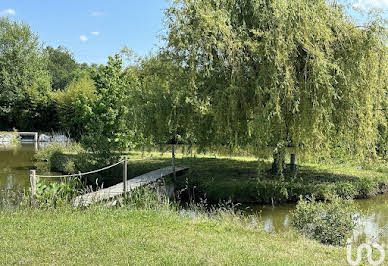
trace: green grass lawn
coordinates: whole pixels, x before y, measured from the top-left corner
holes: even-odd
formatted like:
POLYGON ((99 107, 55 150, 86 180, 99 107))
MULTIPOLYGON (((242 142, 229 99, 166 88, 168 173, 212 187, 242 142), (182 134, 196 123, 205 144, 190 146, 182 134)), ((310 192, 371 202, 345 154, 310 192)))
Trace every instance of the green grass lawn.
POLYGON ((78 210, 65 207, 53 210, 26 209, 17 211, 0 211, 0 264, 8 265, 15 264, 38 265, 119 265, 130 264, 153 265, 321 265, 346 265, 346 254, 344 248, 325 246, 298 236, 294 232, 268 234, 262 230, 260 224, 253 228, 249 222, 235 216, 220 218, 195 217, 191 218, 170 210, 130 210, 122 208, 116 209, 97 207, 84 210, 78 210))

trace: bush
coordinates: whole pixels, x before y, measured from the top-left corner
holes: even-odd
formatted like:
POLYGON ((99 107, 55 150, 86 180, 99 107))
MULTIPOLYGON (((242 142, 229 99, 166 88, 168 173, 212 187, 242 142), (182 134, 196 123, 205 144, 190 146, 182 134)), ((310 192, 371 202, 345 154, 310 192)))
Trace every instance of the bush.
POLYGON ((73 174, 79 171, 84 171, 85 169, 89 169, 90 165, 85 166, 86 162, 84 158, 85 157, 85 153, 80 145, 75 143, 67 144, 59 143, 53 142, 55 143, 51 143, 43 149, 39 150, 35 155, 35 159, 39 161, 43 161, 48 162, 50 170, 59 172, 67 174, 73 174))
POLYGON ((357 188, 359 192, 359 196, 365 198, 367 198, 376 195, 379 190, 377 182, 373 180, 365 178, 361 178, 357 185, 357 188))
POLYGON ((57 91, 55 95, 56 95, 56 99, 61 129, 69 133, 72 138, 76 140, 80 140, 85 131, 86 116, 89 111, 90 106, 94 101, 96 97, 94 85, 93 81, 87 78, 80 78, 82 79, 72 81, 69 86, 63 91, 57 91))
POLYGON ((69 202, 77 196, 79 191, 82 187, 82 184, 79 179, 75 178, 69 178, 62 181, 60 183, 47 181, 37 178, 36 197, 36 202, 42 207, 55 207, 64 205, 69 202))
POLYGON ((53 154, 58 153, 64 153, 65 151, 65 145, 61 143, 54 142, 47 145, 47 146, 42 149, 38 150, 35 155, 35 159, 39 161, 51 162, 51 160, 53 156, 53 154))
POLYGON ((311 239, 314 239, 324 244, 335 245, 344 245, 346 241, 345 238, 351 234, 357 223, 357 214, 360 213, 354 203, 351 199, 345 199, 335 196, 330 201, 318 202, 314 198, 309 202, 301 198, 300 199, 295 210, 291 213, 292 220, 291 224, 302 234, 311 239))
POLYGON ((342 198, 347 199, 353 199, 358 193, 358 192, 354 184, 347 182, 340 182, 335 185, 336 187, 336 194, 342 198))

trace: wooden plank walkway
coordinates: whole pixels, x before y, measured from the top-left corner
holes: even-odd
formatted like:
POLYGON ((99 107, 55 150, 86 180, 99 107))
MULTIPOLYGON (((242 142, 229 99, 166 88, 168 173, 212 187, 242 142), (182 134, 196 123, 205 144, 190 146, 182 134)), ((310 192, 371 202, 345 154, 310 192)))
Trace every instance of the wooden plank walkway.
MULTIPOLYGON (((123 182, 119 183, 119 184, 103 189, 94 192, 79 196, 75 199, 74 206, 87 206, 95 202, 103 200, 108 200, 120 195, 124 194, 123 182)), ((127 181, 126 191, 128 192, 136 188, 155 182, 160 179, 169 175, 173 174, 173 170, 172 166, 167 167, 149 172, 145 174, 141 175, 127 181)), ((180 173, 188 169, 187 167, 175 167, 176 173, 180 173)))

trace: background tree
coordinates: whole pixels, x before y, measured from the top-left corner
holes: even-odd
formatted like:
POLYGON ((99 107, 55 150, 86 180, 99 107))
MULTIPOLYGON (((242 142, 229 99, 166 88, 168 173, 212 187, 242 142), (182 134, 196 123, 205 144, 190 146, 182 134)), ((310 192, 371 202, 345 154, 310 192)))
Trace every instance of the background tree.
POLYGON ((76 75, 76 71, 78 70, 78 65, 75 61, 73 56, 69 50, 62 46, 59 46, 55 49, 49 46, 44 49, 48 55, 48 64, 47 66, 52 78, 52 88, 54 91, 59 90, 63 90, 72 82, 76 75))
POLYGON ((77 80, 73 80, 63 91, 57 91, 55 96, 56 102, 56 106, 58 110, 60 129, 69 134, 72 139, 79 141, 86 132, 85 127, 87 120, 87 115, 91 106, 96 98, 94 81, 89 78, 81 78, 77 80))
POLYGON ((125 151, 129 147, 134 144, 135 134, 132 128, 130 127, 131 123, 127 119, 129 116, 129 103, 131 88, 136 86, 136 80, 131 80, 131 76, 127 75, 122 66, 122 61, 118 54, 114 57, 109 57, 108 65, 100 65, 93 78, 95 83, 96 95, 96 99, 88 109, 86 128, 86 134, 83 136, 82 141, 86 149, 90 150, 99 165, 107 165, 116 162, 121 152, 125 151))
POLYGON ((194 101, 195 98, 190 89, 188 71, 177 62, 165 51, 161 50, 157 55, 141 59, 137 75, 139 79, 141 90, 137 97, 138 108, 141 112, 140 119, 142 127, 139 131, 144 132, 145 137, 149 143, 160 145, 171 144, 172 161, 172 165, 175 166, 175 144, 182 143, 190 145, 200 142, 194 133, 200 126, 202 117, 201 112, 194 101))
POLYGON ((146 134, 151 137, 153 143, 158 144, 169 144, 183 141, 186 143, 192 140, 188 129, 194 126, 191 123, 192 108, 190 102, 186 102, 187 98, 190 94, 188 90, 187 80, 187 76, 183 69, 173 62, 166 54, 161 53, 157 55, 145 58, 141 61, 139 74, 142 90, 142 105, 144 109, 143 114, 147 116, 144 118, 146 129, 146 134), (151 116, 147 114, 154 114, 151 116))
POLYGON ((50 76, 47 70, 47 59, 44 54, 40 44, 38 41, 38 36, 31 31, 28 25, 11 21, 7 18, 0 18, 0 128, 7 129, 14 127, 22 128, 26 127, 23 122, 40 117, 39 123, 42 125, 51 118, 45 116, 45 113, 41 113, 38 109, 43 106, 33 105, 42 99, 39 98, 48 96, 50 88, 50 76), (29 104, 35 106, 33 110, 27 108, 29 104))

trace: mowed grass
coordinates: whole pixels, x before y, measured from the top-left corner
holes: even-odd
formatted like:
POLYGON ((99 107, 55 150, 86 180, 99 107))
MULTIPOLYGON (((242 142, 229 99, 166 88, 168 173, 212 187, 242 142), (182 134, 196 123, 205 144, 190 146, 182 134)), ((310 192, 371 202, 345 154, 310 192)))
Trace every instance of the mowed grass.
POLYGON ((80 210, 65 207, 57 209, 49 210, 29 209, 0 212, 0 263, 6 265, 15 264, 38 265, 123 265, 127 264, 144 265, 303 265, 346 265, 345 248, 325 246, 299 236, 292 232, 268 234, 261 229, 260 223, 255 226, 239 217, 231 215, 225 217, 211 218, 202 216, 191 218, 170 210, 135 210, 135 209, 95 207, 85 210, 80 210))

